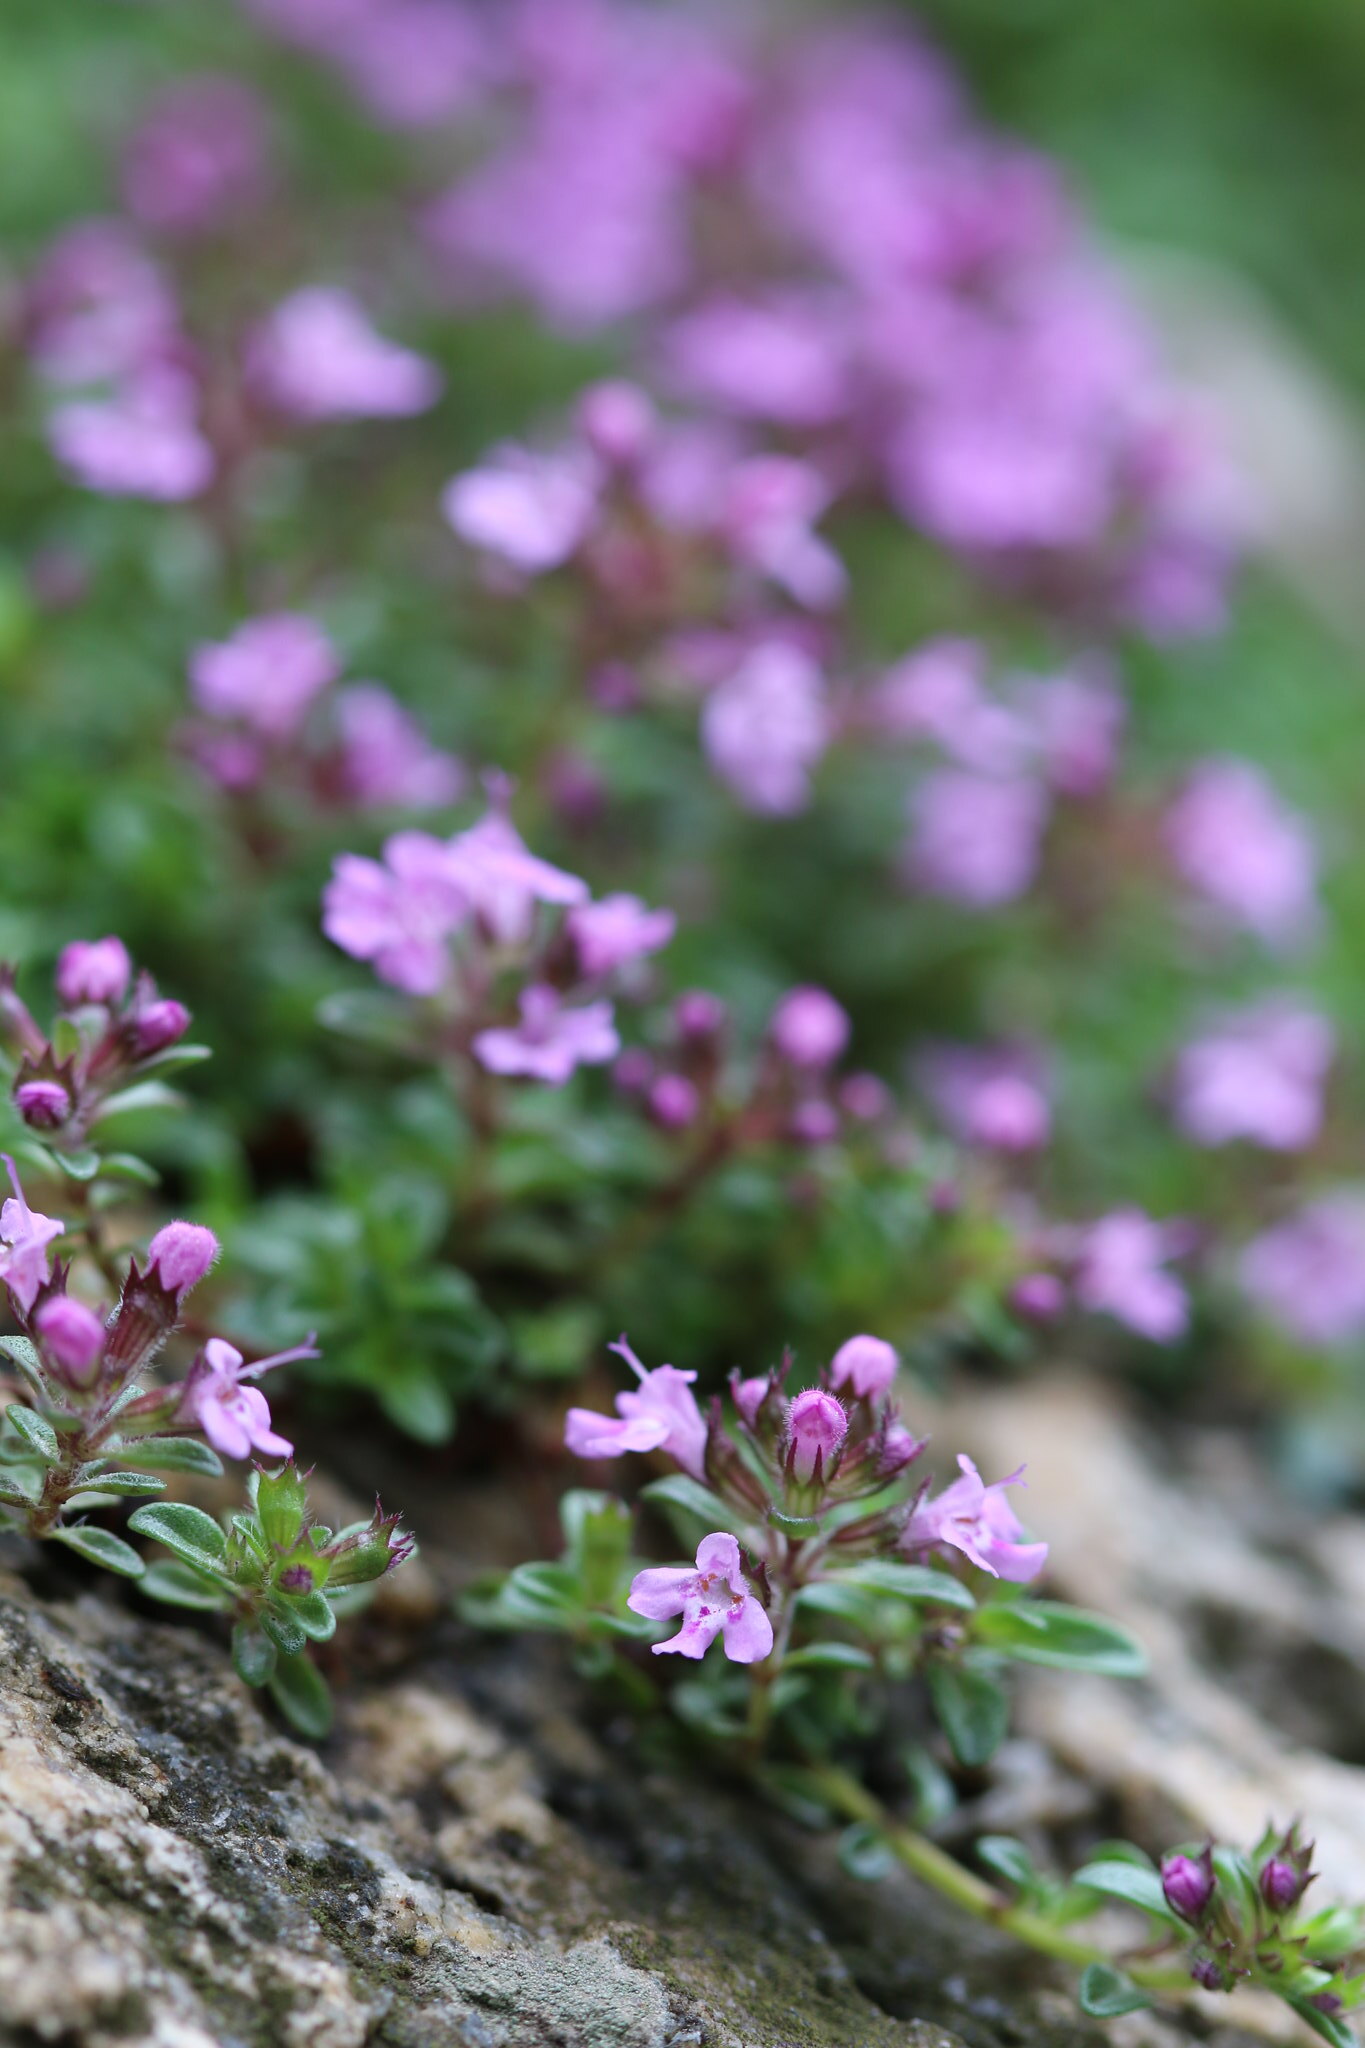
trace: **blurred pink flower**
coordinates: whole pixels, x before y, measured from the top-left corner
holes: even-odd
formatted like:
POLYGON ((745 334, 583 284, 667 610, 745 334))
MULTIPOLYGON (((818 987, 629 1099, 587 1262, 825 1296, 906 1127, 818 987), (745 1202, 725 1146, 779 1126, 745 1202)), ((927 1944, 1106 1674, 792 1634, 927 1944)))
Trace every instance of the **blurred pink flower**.
POLYGON ((502 560, 523 574, 534 575, 562 566, 586 539, 597 510, 598 484, 592 468, 572 451, 542 454, 510 444, 494 450, 481 466, 457 475, 446 487, 441 504, 447 523, 464 542, 502 560))
POLYGON ((264 107, 254 92, 238 79, 223 74, 183 79, 155 98, 128 145, 123 164, 122 189, 129 211, 149 227, 183 233, 203 232, 262 198, 265 187, 268 140, 264 107))
POLYGON ((196 424, 197 393, 191 379, 180 371, 165 366, 142 372, 108 399, 72 400, 53 408, 46 431, 55 456, 79 484, 100 494, 176 502, 198 497, 208 486, 216 469, 213 451, 196 424))
POLYGON ((23 309, 27 349, 37 369, 51 382, 63 385, 83 385, 123 379, 166 357, 178 344, 179 316, 175 299, 158 268, 129 229, 120 222, 95 219, 75 224, 50 244, 27 283, 23 309))
POLYGON ((442 379, 433 363, 377 333, 359 302, 350 293, 323 285, 300 288, 280 304, 254 332, 247 347, 247 374, 256 391, 279 412, 304 422, 409 416, 429 410, 440 394, 442 379))
POLYGON ((200 643, 189 659, 189 678, 197 707, 214 718, 239 720, 273 742, 288 739, 297 730, 313 701, 338 676, 340 664, 335 649, 323 628, 305 613, 279 612, 246 620, 223 642, 200 643))
POLYGON ((811 657, 790 643, 774 639, 759 642, 747 652, 737 668, 709 694, 702 712, 702 741, 711 766, 749 810, 772 815, 787 815, 803 810, 809 798, 811 773, 823 755, 832 733, 822 674, 811 657))
POLYGON ((1308 1346, 1330 1346, 1357 1338, 1365 1328, 1365 1193, 1344 1187, 1321 1196, 1253 1239, 1242 1252, 1237 1269, 1242 1289, 1252 1302, 1296 1340, 1308 1346))
POLYGON ((576 949, 581 973, 592 979, 603 977, 671 943, 676 927, 676 915, 669 909, 649 909, 638 896, 618 892, 593 902, 571 908, 565 925, 576 949))
POLYGON ((912 792, 909 803, 912 831, 903 861, 905 877, 915 887, 977 909, 996 908, 1022 895, 1035 878, 1049 809, 1045 790, 1028 778, 988 776, 954 768, 933 770, 912 792))
POLYGON ((1204 761, 1195 770, 1166 816, 1167 845, 1184 879, 1230 921, 1242 925, 1275 948, 1287 948, 1310 937, 1318 924, 1315 851, 1307 824, 1283 804, 1268 779, 1247 761, 1227 757, 1204 761))
POLYGON ((322 928, 329 939, 354 957, 370 961, 381 979, 415 996, 432 996, 444 985, 451 968, 449 940, 470 915, 470 899, 454 870, 447 844, 419 830, 397 833, 384 844, 382 863, 345 852, 338 856, 324 893, 322 928))
POLYGON ((1313 1142, 1321 1123, 1325 1082, 1334 1052, 1334 1033, 1324 1016, 1286 999, 1273 999, 1229 1016, 1222 1025, 1188 1045, 1179 1056, 1174 1077, 1176 1119, 1182 1129, 1200 1145, 1217 1146, 1242 1138, 1278 1150, 1297 1150, 1313 1142))
POLYGON ((344 795, 355 804, 378 807, 435 808, 455 803, 466 791, 468 775, 460 759, 435 747, 420 726, 387 690, 373 683, 357 683, 337 693, 334 710, 340 735, 340 779, 344 795))
POLYGON ((830 492, 822 476, 808 464, 782 455, 755 456, 737 466, 729 478, 721 530, 734 556, 780 585, 796 602, 815 610, 828 610, 839 604, 847 588, 847 574, 836 552, 811 530, 829 502, 830 492))
POLYGON ((1051 1127, 1051 1113, 1041 1057, 1035 1049, 1022 1045, 979 1046, 947 1043, 929 1047, 917 1062, 925 1089, 950 1130, 965 1143, 1013 1154, 1034 1151, 1048 1143, 1051 1127))
POLYGON ((1074 1286, 1076 1301, 1091 1311, 1106 1313, 1153 1342, 1169 1343, 1185 1333, 1189 1311, 1187 1294, 1181 1283, 1164 1270, 1165 1262, 1184 1250, 1188 1235, 1182 1226, 1157 1222, 1135 1207, 1112 1212, 1078 1232, 1074 1286))
POLYGON ((596 1001, 581 1005, 565 1005, 556 989, 536 983, 524 989, 519 998, 521 1021, 517 1026, 485 1029, 473 1039, 473 1053, 485 1068, 500 1075, 532 1077, 553 1086, 563 1086, 580 1065, 601 1064, 613 1059, 621 1049, 610 1001, 596 1001))

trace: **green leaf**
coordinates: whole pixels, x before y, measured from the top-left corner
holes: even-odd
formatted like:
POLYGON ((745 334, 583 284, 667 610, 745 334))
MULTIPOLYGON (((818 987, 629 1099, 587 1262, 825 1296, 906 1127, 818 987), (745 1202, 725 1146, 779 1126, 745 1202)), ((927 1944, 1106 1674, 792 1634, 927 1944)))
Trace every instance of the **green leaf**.
POLYGON ((159 1079, 140 1081, 108 1097, 96 1112, 92 1121, 98 1123, 123 1114, 156 1109, 180 1109, 184 1107, 184 1098, 159 1079))
POLYGON ((122 1471, 82 1473, 82 1480, 88 1478, 88 1483, 102 1493, 127 1496, 154 1497, 164 1491, 165 1482, 153 1475, 122 1471))
POLYGON ((315 1591, 302 1595, 288 1595, 288 1614, 309 1640, 326 1643, 335 1634, 337 1623, 336 1615, 322 1592, 315 1591))
POLYGON ((224 1469, 220 1459, 210 1446, 192 1438, 165 1437, 140 1439, 120 1445, 118 1454, 127 1464, 144 1467, 157 1471, 192 1473, 208 1477, 220 1477, 224 1469))
POLYGON ((280 1652, 287 1657, 296 1655, 303 1649, 307 1640, 307 1632, 293 1614, 280 1605, 268 1608, 260 1616, 261 1627, 280 1652))
POLYGON ((726 1530, 733 1526, 734 1512, 703 1484, 683 1474, 674 1474, 648 1483, 640 1492, 643 1499, 672 1511, 670 1519, 684 1530, 684 1540, 693 1523, 700 1522, 708 1530, 726 1530), (681 1525, 677 1520, 678 1513, 687 1518, 681 1525))
POLYGON ((275 1473, 260 1473, 257 1478, 256 1511, 267 1540, 282 1553, 291 1551, 297 1543, 303 1524, 307 1503, 306 1484, 296 1465, 289 1461, 275 1473))
POLYGON ((95 1149, 86 1147, 67 1151, 52 1150, 52 1157, 62 1172, 77 1182, 87 1182, 93 1180, 100 1171, 101 1156, 95 1149))
POLYGON ((574 1575, 585 1605, 596 1607, 616 1604, 629 1566, 632 1537, 632 1515, 624 1503, 605 1493, 573 1488, 560 1502, 560 1517, 566 1540, 565 1560, 574 1575))
POLYGON ((138 1062, 138 1072, 144 1075, 155 1072, 161 1076, 179 1069, 204 1062, 213 1056, 211 1047, 199 1044, 185 1043, 168 1048, 164 1051, 138 1062))
POLYGON ((4 1409, 4 1418, 10 1429, 21 1438, 26 1447, 46 1465, 53 1466, 59 1462, 61 1454, 58 1437, 50 1423, 22 1403, 12 1402, 4 1409))
POLYGON ((986 1673, 966 1663, 935 1662, 928 1666, 927 1677, 934 1708, 957 1760, 967 1767, 978 1767, 988 1762, 1006 1733, 1008 1722, 1008 1702, 1002 1688, 986 1673))
POLYGON ((128 1181, 149 1188, 160 1187, 161 1176, 158 1170, 139 1155, 121 1151, 103 1155, 99 1176, 103 1179, 111 1178, 128 1181))
POLYGON ((864 1648, 837 1641, 827 1641, 808 1645, 789 1655, 785 1661, 785 1669, 828 1669, 872 1670, 876 1668, 874 1658, 864 1648))
POLYGON ((1026 1600, 1015 1603, 992 1603, 978 1609, 973 1625, 974 1639, 1017 1660, 1117 1677, 1142 1677, 1148 1668, 1145 1651, 1132 1635, 1104 1617, 1062 1603, 1026 1600))
POLYGON ((271 1695, 283 1715, 298 1733, 311 1740, 323 1740, 330 1731, 333 1718, 332 1701, 325 1681, 307 1655, 295 1655, 280 1658, 268 1683, 271 1695))
POLYGON ((374 1391, 388 1418, 399 1428, 422 1443, 437 1445, 447 1442, 453 1433, 456 1419, 455 1407, 449 1391, 431 1374, 418 1369, 394 1375, 376 1385, 374 1391))
POLYGON ((909 1600, 930 1602, 969 1610, 975 1606, 973 1595, 961 1582, 947 1572, 887 1559, 872 1559, 832 1574, 834 1581, 898 1595, 909 1600))
POLYGON ((7 1506, 24 1508, 35 1506, 41 1497, 43 1481, 35 1474, 31 1475, 13 1467, 0 1470, 0 1507, 7 1506))
POLYGON ((91 1525, 81 1524, 68 1528, 58 1528, 53 1533, 53 1538, 89 1560, 117 1574, 130 1578, 141 1578, 146 1570, 143 1560, 131 1546, 112 1533, 91 1525))
POLYGON ((232 1662, 238 1675, 248 1686, 261 1686, 269 1680, 276 1666, 277 1652, 275 1644, 260 1627, 242 1622, 234 1627, 232 1638, 232 1662))
POLYGON ((133 1532, 160 1542, 183 1561, 213 1574, 221 1569, 226 1549, 226 1538, 214 1518, 185 1503, 157 1502, 138 1509, 130 1516, 128 1526, 133 1532))
POLYGON ((1072 1883, 1123 1900, 1169 1925, 1180 1927, 1184 1925, 1166 1902, 1159 1873, 1128 1861, 1110 1858, 1090 1862, 1073 1874, 1072 1883))
POLYGON ((1035 1882, 1036 1875, 1028 1849, 1015 1838, 1003 1835, 986 1835, 976 1840, 974 1847, 977 1858, 990 1870, 1017 1891, 1024 1892, 1035 1882))
POLYGON ((208 1611, 222 1611, 229 1603, 231 1597, 221 1583, 208 1581, 191 1567, 178 1561, 158 1561, 147 1569, 140 1583, 141 1589, 145 1594, 166 1604, 208 1611))
POLYGON ((392 1051, 411 1052, 413 1044, 413 1022, 410 1006, 399 999, 374 990, 344 989, 332 992, 321 1000, 316 1011, 318 1021, 324 1028, 359 1042, 392 1051))
POLYGON ((1308 2027, 1334 2048, 1358 2048, 1358 2042, 1353 2030, 1344 2018, 1327 2014, 1308 2003, 1307 1999, 1283 1993, 1285 2002, 1308 2027))
POLYGON ((1078 2000, 1082 2010, 1092 2017, 1111 2018, 1135 2011, 1150 2008, 1154 2001, 1119 1971, 1107 1964, 1097 1962, 1088 1966, 1080 1980, 1078 2000))
POLYGON ((40 1361, 35 1347, 30 1340, 16 1335, 0 1336, 0 1350, 24 1375, 32 1383, 42 1385, 40 1361))
POLYGON ((856 1823, 843 1831, 838 1841, 838 1855, 841 1866, 849 1876, 863 1882, 878 1882, 890 1875, 896 1867, 896 1857, 885 1837, 870 1823, 856 1823))

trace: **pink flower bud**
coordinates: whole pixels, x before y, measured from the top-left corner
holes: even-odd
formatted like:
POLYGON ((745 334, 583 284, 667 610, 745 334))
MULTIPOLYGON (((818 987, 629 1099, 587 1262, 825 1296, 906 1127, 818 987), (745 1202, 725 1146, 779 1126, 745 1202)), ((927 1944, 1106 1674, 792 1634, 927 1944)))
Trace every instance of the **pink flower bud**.
POLYGON ((878 1463, 879 1477, 889 1478, 902 1471, 923 1453, 927 1440, 918 1438, 898 1419, 893 1419, 887 1424, 878 1463))
POLYGON ((113 935, 94 942, 76 941, 66 946, 59 957, 56 973, 56 989, 62 1004, 69 1008, 85 1004, 115 1004, 122 1000, 128 986, 132 969, 130 957, 121 940, 113 935))
POLYGON ((720 998, 706 990, 689 990, 682 993, 675 1002, 673 1016, 675 1027, 680 1037, 690 1041, 711 1040, 723 1030, 727 1020, 727 1007, 720 998))
POLYGON ((648 451, 654 436, 657 416, 651 400, 641 388, 622 380, 607 380, 588 388, 578 404, 578 426, 596 455, 614 467, 630 467, 648 451))
POLYGON ((209 1228, 178 1219, 166 1225, 153 1237, 149 1249, 149 1271, 154 1270, 167 1291, 181 1297, 202 1280, 215 1262, 220 1248, 217 1238, 209 1228))
POLYGON ((878 1076, 867 1072, 860 1072, 849 1076, 841 1083, 838 1093, 839 1105, 848 1116, 859 1122, 872 1123, 880 1120, 892 1107, 893 1099, 890 1089, 878 1076))
POLYGON ((698 1091, 691 1081, 679 1074, 663 1074, 653 1085, 648 1094, 648 1106, 651 1119, 665 1129, 682 1129, 694 1122, 699 1108, 698 1091))
POLYGON ((1044 1270, 1021 1276, 1011 1290, 1009 1300, 1016 1313, 1030 1320, 1042 1322, 1053 1320, 1064 1311, 1066 1300, 1065 1288, 1057 1276, 1044 1270))
POLYGON ((791 1139, 799 1144, 818 1145, 832 1143, 839 1134, 840 1125, 837 1111, 828 1102, 816 1099, 803 1102, 797 1105, 790 1118, 788 1133, 791 1139))
POLYGON ((1304 1880, 1291 1862, 1284 1858, 1272 1857, 1261 1867, 1258 1882, 1263 1897, 1273 1912, 1283 1913, 1296 1904, 1304 1889, 1304 1880))
POLYGON ((1197 1925, 1203 1918, 1213 1897, 1216 1881, 1210 1849, 1206 1847, 1197 1858, 1181 1853, 1166 1856, 1161 1863, 1162 1888, 1167 1902, 1177 1915, 1191 1924, 1197 1925))
POLYGON ((771 1382, 769 1375, 760 1375, 741 1380, 733 1380, 731 1384, 732 1397, 736 1407, 743 1419, 751 1428, 755 1426, 759 1411, 770 1390, 771 1382))
POLYGON ((33 1079, 19 1083, 14 1092, 14 1101, 21 1116, 30 1129, 51 1130, 60 1127, 70 1117, 72 1105, 68 1090, 58 1082, 47 1079, 33 1079))
POLYGON ((889 1343, 873 1336, 861 1334, 850 1338, 837 1351, 831 1363, 831 1379, 834 1387, 839 1388, 849 1385, 855 1398, 875 1400, 886 1394, 893 1383, 898 1367, 898 1355, 889 1343))
POLYGON ((847 1434, 848 1419, 842 1404, 835 1396, 818 1387, 798 1394, 790 1404, 787 1417, 788 1449, 792 1469, 798 1479, 808 1480, 813 1476, 817 1459, 821 1461, 822 1474, 827 1477, 847 1434))
POLYGON ((88 1307, 65 1295, 54 1295, 41 1304, 34 1316, 34 1325, 46 1360, 67 1383, 77 1388, 88 1388, 96 1378, 104 1344, 105 1330, 99 1319, 88 1307))
POLYGON ((846 1011, 827 991, 809 984, 792 989, 777 1005, 769 1025, 773 1045, 784 1059, 799 1068, 822 1069, 834 1064, 845 1048, 852 1028, 846 1011))
POLYGON ((168 1048, 184 1037, 191 1021, 190 1013, 183 1005, 173 999, 158 998, 141 1009, 133 1020, 133 1045, 135 1058, 148 1058, 168 1048))

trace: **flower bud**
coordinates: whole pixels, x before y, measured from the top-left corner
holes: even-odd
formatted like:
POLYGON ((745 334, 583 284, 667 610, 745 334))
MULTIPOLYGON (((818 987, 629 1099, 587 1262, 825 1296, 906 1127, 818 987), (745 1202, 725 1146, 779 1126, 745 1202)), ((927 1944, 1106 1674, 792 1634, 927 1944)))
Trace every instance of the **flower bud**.
POLYGON ((203 1279, 217 1259, 220 1247, 216 1235, 206 1227, 178 1220, 165 1225, 153 1238, 149 1246, 148 1273, 155 1272, 164 1289, 181 1298, 203 1279))
POLYGON ((331 1565, 326 1584, 331 1589, 374 1580, 405 1562, 415 1548, 415 1539, 400 1528, 398 1516, 385 1516, 377 1501, 371 1523, 357 1525, 342 1531, 317 1553, 331 1565))
POLYGON ((1285 1912, 1295 1905, 1304 1888, 1304 1881, 1293 1865, 1285 1859, 1272 1856, 1261 1868, 1258 1879, 1260 1891, 1267 1905, 1276 1913, 1285 1912))
POLYGON ((769 1024, 770 1039, 779 1054, 792 1065, 804 1069, 823 1069, 833 1064, 846 1047, 851 1031, 849 1015, 827 991, 810 984, 792 989, 777 1005, 769 1024))
POLYGON ((648 1108, 651 1119, 664 1129, 684 1129, 695 1121, 699 1106, 698 1091, 692 1082, 682 1075, 666 1073, 655 1081, 648 1094, 648 1108))
POLYGON ((620 1055, 612 1069, 613 1084, 624 1095, 640 1095, 647 1091, 654 1076, 654 1059, 643 1047, 628 1047, 620 1055))
POLYGON ((814 1388, 798 1394, 790 1404, 787 1417, 788 1457, 793 1474, 802 1481, 812 1478, 819 1459, 823 1476, 827 1477, 847 1435, 848 1419, 842 1404, 835 1396, 822 1389, 814 1388))
POLYGON ((731 1391, 736 1408, 746 1424, 751 1428, 756 1425, 759 1412, 770 1390, 772 1383, 770 1376, 765 1374, 744 1379, 732 1378, 731 1391))
POLYGON ((146 1059, 169 1048, 183 1038, 191 1022, 190 1012, 180 1003, 170 998, 157 998, 138 1010, 131 1022, 132 1051, 135 1058, 146 1059))
POLYGON ((1043 1322, 1053 1320, 1064 1311, 1066 1300, 1065 1290, 1060 1278, 1044 1270, 1023 1275, 1016 1281, 1008 1298, 1015 1312, 1029 1320, 1043 1322))
POLYGON ((14 1101, 20 1115, 29 1127, 38 1130, 55 1130, 68 1120, 72 1109, 71 1095, 61 1083, 48 1079, 38 1078, 19 1082, 14 1091, 14 1101))
POLYGON ((673 1007, 673 1021, 679 1036, 686 1041, 708 1041, 718 1036, 727 1022, 727 1007, 720 998, 706 990, 688 990, 679 995, 673 1007))
POLYGON ((891 1344, 873 1336, 861 1334, 850 1338, 837 1351, 831 1363, 831 1381, 835 1388, 851 1386, 853 1396, 860 1399, 875 1400, 886 1394, 893 1383, 898 1367, 898 1356, 891 1344))
POLYGON ((918 1438, 897 1418, 893 1417, 887 1421, 881 1441, 877 1464, 878 1475, 886 1480, 904 1470, 922 1454, 926 1447, 927 1439, 918 1438))
POLYGON ((840 1127, 837 1111, 826 1101, 815 1099, 800 1103, 791 1114, 787 1135, 795 1142, 810 1145, 829 1144, 838 1136, 840 1127))
POLYGON ((838 1103, 846 1115, 858 1122, 869 1123, 877 1122, 891 1110, 894 1099, 890 1089, 878 1076, 869 1072, 859 1072, 846 1077, 838 1088, 838 1103))
POLYGON ((1206 1847, 1197 1858, 1178 1852, 1163 1858, 1161 1866, 1162 1887, 1167 1902, 1177 1915, 1188 1922, 1197 1925, 1202 1921, 1212 1899, 1216 1883, 1210 1847, 1206 1847))
POLYGON ((596 455, 614 467, 629 468, 649 450, 658 420, 653 403, 645 392, 630 382, 612 379, 595 384, 584 393, 577 408, 578 426, 596 455))
POLYGON ((113 935, 94 942, 75 941, 64 948, 59 958, 55 977, 58 996, 64 1007, 73 1008, 87 1004, 114 1005, 121 1001, 127 990, 132 970, 131 960, 121 940, 113 935))
POLYGON ((66 1383, 77 1389, 89 1389, 97 1377, 104 1347, 105 1331, 100 1319, 86 1306, 65 1295, 52 1295, 38 1307, 33 1322, 45 1359, 66 1383))
POLYGON ((1191 1965, 1191 1975, 1194 1981, 1206 1990, 1221 1991, 1229 1988, 1223 1970, 1215 1960, 1209 1957, 1201 1957, 1195 1959, 1191 1965))

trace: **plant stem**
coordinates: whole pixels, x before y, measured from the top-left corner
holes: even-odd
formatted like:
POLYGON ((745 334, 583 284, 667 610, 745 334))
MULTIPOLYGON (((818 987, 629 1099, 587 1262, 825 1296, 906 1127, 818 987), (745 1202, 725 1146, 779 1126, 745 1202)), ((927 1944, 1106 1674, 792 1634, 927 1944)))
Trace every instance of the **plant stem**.
MULTIPOLYGON (((1081 1969, 1095 1963, 1112 1964, 1116 1959, 1104 1950, 1072 1936, 1026 1908, 1014 1904, 920 1832, 896 1821, 868 1790, 837 1766, 817 1765, 809 1768, 810 1781, 826 1801, 847 1819, 874 1826, 906 1868, 973 1916, 996 1926, 1037 1951, 1081 1969)), ((1177 1965, 1137 1961, 1122 1965, 1132 1981, 1145 1989, 1187 1993, 1194 1988, 1187 1970, 1177 1965)))

